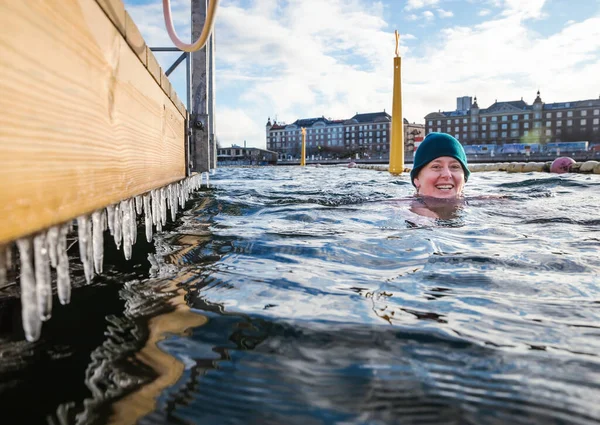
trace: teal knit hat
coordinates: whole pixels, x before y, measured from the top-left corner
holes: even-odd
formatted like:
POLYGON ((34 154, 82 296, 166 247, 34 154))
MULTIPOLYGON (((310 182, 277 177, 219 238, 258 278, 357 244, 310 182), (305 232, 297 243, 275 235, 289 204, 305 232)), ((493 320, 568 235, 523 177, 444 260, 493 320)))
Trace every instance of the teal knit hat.
POLYGON ((445 156, 452 157, 458 160, 462 165, 464 172, 465 182, 467 181, 470 174, 468 167, 465 151, 459 141, 450 135, 443 133, 432 132, 428 134, 418 147, 415 153, 412 170, 410 174, 412 183, 414 187, 414 180, 417 176, 420 170, 430 162, 437 158, 445 156))

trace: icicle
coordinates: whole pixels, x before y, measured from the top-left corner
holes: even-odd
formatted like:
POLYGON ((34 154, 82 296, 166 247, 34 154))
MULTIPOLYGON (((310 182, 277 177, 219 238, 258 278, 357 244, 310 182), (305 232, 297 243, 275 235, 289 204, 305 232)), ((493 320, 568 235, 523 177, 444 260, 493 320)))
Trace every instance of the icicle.
POLYGON ((50 265, 48 259, 48 252, 45 233, 40 233, 34 237, 33 243, 34 249, 34 255, 35 275, 37 290, 37 299, 39 316, 42 321, 46 321, 51 318, 52 306, 52 295, 51 280, 50 265))
POLYGON ((93 259, 95 272, 98 274, 102 273, 103 269, 104 242, 105 218, 103 211, 95 211, 92 215, 92 229, 93 259))
POLYGON ((155 189, 157 190, 153 190, 152 199, 152 214, 154 222, 157 232, 160 232, 162 229, 162 224, 160 208, 160 189, 155 189))
POLYGON ((152 235, 153 231, 152 226, 152 213, 151 209, 150 204, 151 199, 149 194, 143 195, 143 201, 145 216, 145 229, 146 239, 148 243, 152 242, 152 235))
POLYGON ((90 284, 94 274, 93 267, 93 256, 92 235, 92 231, 89 216, 81 216, 77 218, 80 258, 83 265, 85 278, 87 283, 90 284))
POLYGON ((132 251, 131 246, 131 222, 130 206, 129 204, 131 200, 126 200, 120 202, 120 209, 122 213, 122 225, 123 245, 123 249, 124 255, 126 260, 130 260, 132 251))
POLYGON ((159 200, 160 216, 162 226, 166 225, 167 221, 167 211, 166 196, 166 192, 164 187, 163 187, 159 189, 159 200))
POLYGON ((46 240, 50 261, 53 268, 57 268, 57 243, 59 231, 59 228, 55 226, 49 229, 46 234, 46 240))
POLYGON ((132 245, 136 243, 137 239, 137 218, 136 211, 137 205, 133 205, 138 201, 134 201, 134 199, 130 199, 129 206, 131 218, 130 222, 131 228, 131 241, 132 245))
POLYGON ((208 188, 210 187, 209 180, 209 174, 208 172, 204 173, 206 174, 206 187, 208 188))
POLYGON ((36 283, 34 276, 34 272, 32 264, 32 243, 30 238, 17 240, 17 244, 20 256, 21 272, 20 278, 21 292, 22 318, 23 327, 26 339, 31 342, 36 341, 40 336, 42 324, 38 312, 36 283))
POLYGON ((183 180, 178 186, 178 199, 180 208, 184 209, 185 205, 185 190, 186 180, 183 180))
POLYGON ((171 220, 174 222, 176 219, 177 209, 176 190, 174 185, 170 185, 169 188, 168 195, 169 193, 169 200, 171 216, 171 220))
POLYGON ((115 204, 114 217, 114 239, 117 249, 120 249, 121 244, 122 240, 122 213, 119 204, 115 204))
POLYGON ((143 196, 139 195, 135 197, 135 207, 137 215, 141 215, 142 214, 142 210, 143 204, 142 197, 143 196))
POLYGON ((156 190, 152 190, 151 193, 151 208, 153 224, 158 226, 158 195, 156 190))
POLYGON ((71 292, 71 288, 67 250, 67 236, 69 229, 69 225, 64 225, 59 230, 57 249, 58 263, 56 268, 57 276, 57 291, 60 302, 64 305, 70 303, 71 292))
POLYGON ((0 290, 6 284, 7 280, 7 253, 8 249, 4 245, 0 245, 0 290))
POLYGON ((115 205, 110 205, 106 207, 107 217, 108 227, 111 235, 114 235, 114 227, 115 209, 115 205))
POLYGON ((8 245, 10 246, 6 246, 6 266, 8 270, 12 269, 13 265, 12 250, 12 246, 8 245))

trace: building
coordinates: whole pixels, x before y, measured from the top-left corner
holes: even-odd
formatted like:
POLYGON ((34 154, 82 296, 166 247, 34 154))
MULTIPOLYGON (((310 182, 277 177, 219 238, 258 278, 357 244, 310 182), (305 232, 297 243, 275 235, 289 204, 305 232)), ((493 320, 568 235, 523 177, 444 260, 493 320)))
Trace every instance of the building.
POLYGON ((532 105, 523 100, 495 102, 487 108, 480 108, 476 98, 467 110, 463 110, 465 97, 457 98, 457 111, 433 112, 425 116, 425 133, 440 132, 451 134, 464 145, 496 144, 501 145, 518 143, 541 144, 560 142, 585 141, 592 143, 600 141, 600 99, 594 99, 553 103, 543 103, 539 90, 532 105))
POLYGON ((217 148, 217 159, 218 165, 272 165, 277 163, 278 156, 277 152, 273 152, 268 150, 252 147, 246 147, 244 142, 244 148, 235 144, 227 148, 217 148))
MULTIPOLYGON (((266 144, 268 149, 279 153, 280 159, 299 159, 301 154, 302 128, 306 128, 306 154, 308 158, 338 158, 359 157, 380 159, 389 157, 389 152, 391 128, 391 117, 386 111, 370 113, 356 114, 351 118, 344 120, 332 120, 324 117, 303 119, 299 119, 291 124, 272 122, 269 117, 266 126, 266 144)), ((414 138, 425 133, 425 126, 421 124, 410 124, 404 119, 405 144, 407 151, 412 152, 412 142, 414 138)))

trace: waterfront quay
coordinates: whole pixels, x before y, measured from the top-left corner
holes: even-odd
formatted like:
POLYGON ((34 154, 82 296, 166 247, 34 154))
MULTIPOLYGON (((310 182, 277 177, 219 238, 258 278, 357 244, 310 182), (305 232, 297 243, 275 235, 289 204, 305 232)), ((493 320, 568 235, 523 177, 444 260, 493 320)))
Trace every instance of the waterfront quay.
MULTIPOLYGON (((558 157, 563 156, 570 157, 576 161, 581 162, 592 160, 600 161, 600 151, 594 152, 590 151, 584 152, 566 153, 558 155, 554 153, 531 153, 530 155, 524 154, 505 154, 485 155, 481 154, 477 155, 467 155, 468 163, 491 163, 514 162, 543 162, 552 161, 558 157)), ((378 159, 372 158, 352 159, 347 158, 343 159, 306 159, 306 165, 313 164, 330 165, 347 164, 351 162, 359 164, 389 164, 389 158, 384 158, 378 159)), ((279 160, 276 165, 300 165, 300 160, 279 160)), ((405 158, 405 164, 413 164, 413 156, 408 154, 405 158)))

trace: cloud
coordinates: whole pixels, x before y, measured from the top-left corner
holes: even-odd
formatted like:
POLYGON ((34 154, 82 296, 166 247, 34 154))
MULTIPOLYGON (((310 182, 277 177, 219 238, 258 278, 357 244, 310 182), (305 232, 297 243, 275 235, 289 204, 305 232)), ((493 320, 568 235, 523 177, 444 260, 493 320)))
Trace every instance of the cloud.
POLYGON ((491 10, 487 9, 483 9, 478 12, 478 16, 486 16, 490 14, 491 14, 491 10))
POLYGON ((454 16, 454 13, 451 11, 447 11, 443 9, 437 9, 438 15, 441 18, 450 18, 454 16))
POLYGON ((409 14, 411 15, 407 15, 406 18, 407 19, 411 21, 415 21, 419 19, 417 15, 415 14, 409 14))
POLYGON ((439 0, 408 0, 406 5, 405 8, 407 10, 411 10, 418 9, 426 7, 431 7, 437 5, 439 2, 439 0))
POLYGON ((422 13, 423 18, 428 21, 430 21, 434 19, 434 13, 428 10, 422 13))
MULTIPOLYGON (((392 76, 395 41, 388 6, 366 0, 286 0, 254 0, 246 7, 247 1, 221 0, 216 26, 217 63, 217 135, 223 146, 247 141, 250 146, 265 146, 265 124, 268 116, 290 123, 299 118, 319 116, 346 118, 357 112, 391 111, 392 76)), ((456 97, 477 94, 480 107, 487 107, 495 100, 533 100, 539 87, 544 101, 555 102, 590 98, 590 87, 600 74, 600 15, 577 22, 571 22, 549 36, 530 30, 527 23, 542 16, 543 0, 527 2, 505 1, 499 13, 479 24, 466 26, 451 25, 430 37, 422 36, 418 25, 406 24, 407 34, 400 34, 403 84, 403 112, 408 121, 423 122, 424 115, 435 110, 454 110, 456 97)), ((150 45, 172 45, 164 29, 160 0, 154 0, 148 5, 127 7, 150 45)), ((181 37, 189 36, 189 0, 174 0, 173 5, 174 19, 181 37)), ((430 10, 421 10, 413 17, 434 17, 430 10)), ((427 2, 410 2, 412 9, 423 9, 427 2)), ((170 64, 164 59, 163 69, 170 64)))

